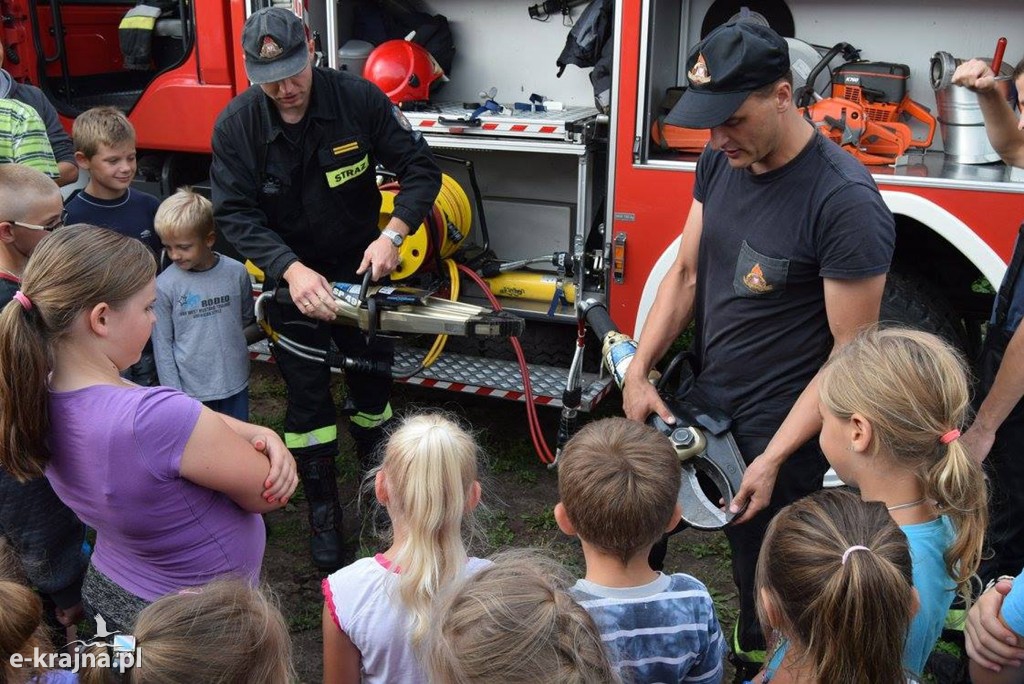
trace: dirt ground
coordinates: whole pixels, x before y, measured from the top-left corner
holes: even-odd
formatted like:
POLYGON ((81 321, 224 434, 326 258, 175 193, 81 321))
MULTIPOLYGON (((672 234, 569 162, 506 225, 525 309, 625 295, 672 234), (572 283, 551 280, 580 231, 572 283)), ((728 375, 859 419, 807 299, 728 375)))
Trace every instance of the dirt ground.
MULTIPOLYGON (((469 550, 473 555, 484 556, 509 547, 529 547, 543 550, 564 564, 574 576, 583 574, 583 556, 576 541, 558 532, 552 510, 557 500, 557 475, 538 460, 530 441, 524 404, 397 385, 392 404, 399 414, 422 408, 442 408, 464 418, 477 432, 487 458, 482 484, 485 507, 480 516, 482 535, 469 550)), ((320 585, 323 575, 309 563, 305 503, 300 494, 285 509, 268 515, 270 534, 264 562, 264 578, 278 596, 293 636, 296 666, 301 682, 321 682, 322 672, 320 625, 322 603, 320 585)), ((722 626, 730 633, 737 609, 731 578, 728 546, 722 534, 688 531, 673 537, 664 569, 690 573, 707 584, 715 600, 722 626)), ((275 366, 254 363, 251 390, 253 421, 281 430, 284 409, 284 389, 275 366)), ((346 532, 352 543, 358 542, 361 557, 385 549, 370 529, 360 530, 354 463, 346 452, 338 460, 346 532)), ((551 449, 560 413, 557 409, 540 409, 540 418, 551 449)), ((596 415, 614 415, 620 408, 619 398, 612 394, 599 408, 596 415)), ((339 426, 344 427, 345 419, 340 417, 339 426)))

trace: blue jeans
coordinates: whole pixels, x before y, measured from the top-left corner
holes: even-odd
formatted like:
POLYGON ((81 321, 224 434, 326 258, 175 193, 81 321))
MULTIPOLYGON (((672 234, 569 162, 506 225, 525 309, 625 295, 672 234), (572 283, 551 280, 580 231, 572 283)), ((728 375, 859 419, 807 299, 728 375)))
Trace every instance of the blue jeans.
POLYGON ((249 422, 249 390, 247 385, 244 389, 234 395, 221 399, 204 401, 203 404, 213 410, 245 422, 249 422))

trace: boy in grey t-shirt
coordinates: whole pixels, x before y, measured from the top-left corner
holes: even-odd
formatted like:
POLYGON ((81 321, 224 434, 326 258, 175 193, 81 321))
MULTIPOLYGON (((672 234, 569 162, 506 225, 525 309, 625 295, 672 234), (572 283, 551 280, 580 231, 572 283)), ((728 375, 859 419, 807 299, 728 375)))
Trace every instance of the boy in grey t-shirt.
POLYGON ((675 451, 668 439, 649 426, 622 418, 608 418, 588 424, 566 444, 559 463, 559 501, 554 510, 556 520, 562 532, 579 537, 586 563, 586 576, 575 584, 570 593, 594 618, 611 661, 625 682, 720 682, 724 676, 723 663, 726 646, 709 592, 700 581, 683 573, 668 575, 652 570, 647 560, 651 548, 663 533, 674 528, 682 517, 677 501, 682 471, 675 451))
POLYGON ((209 200, 188 188, 182 188, 160 205, 153 222, 168 257, 175 265, 163 271, 157 279, 156 324, 153 336, 158 375, 163 385, 180 389, 212 409, 243 421, 248 421, 249 358, 246 337, 255 327, 252 293, 248 272, 240 262, 212 251, 215 236, 212 206, 209 200))

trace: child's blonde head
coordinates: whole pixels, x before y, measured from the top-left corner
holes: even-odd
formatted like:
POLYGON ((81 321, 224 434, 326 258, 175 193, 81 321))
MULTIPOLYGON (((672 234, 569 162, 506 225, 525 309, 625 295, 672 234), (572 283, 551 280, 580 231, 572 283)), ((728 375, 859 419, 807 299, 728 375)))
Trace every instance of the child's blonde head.
POLYGON ((204 240, 214 234, 214 220, 212 203, 205 197, 186 186, 179 189, 160 204, 154 219, 154 228, 162 240, 172 240, 176 238, 193 238, 204 240))
MULTIPOLYGON (((292 645, 286 622, 267 590, 254 589, 242 579, 224 579, 158 599, 140 613, 132 630, 141 658, 141 665, 129 669, 120 681, 132 684, 187 684, 195 682, 234 682, 250 684, 279 684, 295 681, 292 663, 292 645)), ((82 677, 83 684, 100 684, 112 681, 112 669, 89 670, 82 677)))
POLYGON ((479 450, 472 436, 451 419, 439 413, 423 413, 403 419, 387 441, 382 462, 378 470, 378 490, 396 527, 401 526, 406 531, 405 543, 396 551, 395 564, 400 570, 398 581, 399 598, 411 617, 411 637, 414 644, 418 643, 429 630, 429 607, 437 594, 463 572, 467 561, 462 527, 479 499, 479 485, 477 481, 479 450))
POLYGON ((607 418, 587 424, 567 443, 559 459, 559 497, 571 524, 581 539, 625 563, 661 538, 674 514, 680 486, 681 468, 676 452, 668 439, 653 428, 624 418, 607 418))
POLYGON ((906 538, 881 502, 865 502, 848 490, 824 490, 787 506, 772 520, 765 535, 757 563, 758 613, 766 634, 775 629, 790 640, 790 657, 813 671, 817 682, 870 682, 874 684, 903 684, 906 680, 901 657, 915 606, 910 553, 906 538))
POLYGON ((945 557, 947 569, 965 598, 970 594, 970 580, 980 562, 987 517, 987 491, 983 472, 955 436, 966 422, 970 398, 970 387, 965 364, 959 354, 943 340, 926 332, 895 328, 871 328, 858 335, 826 364, 820 391, 821 402, 832 414, 846 421, 857 413, 872 425, 870 453, 887 459, 915 473, 925 486, 925 493, 954 524, 957 534, 945 557))
POLYGON ((563 568, 544 556, 523 550, 497 555, 493 564, 458 582, 445 593, 433 610, 432 629, 424 648, 430 681, 440 684, 483 684, 493 682, 512 684, 605 684, 618 681, 603 648, 600 634, 590 615, 566 593, 569 582, 563 568))
POLYGON ((75 150, 90 159, 98 152, 101 144, 116 148, 127 145, 134 147, 136 143, 136 136, 134 128, 122 111, 112 107, 104 106, 89 109, 76 117, 72 130, 72 134, 75 150))

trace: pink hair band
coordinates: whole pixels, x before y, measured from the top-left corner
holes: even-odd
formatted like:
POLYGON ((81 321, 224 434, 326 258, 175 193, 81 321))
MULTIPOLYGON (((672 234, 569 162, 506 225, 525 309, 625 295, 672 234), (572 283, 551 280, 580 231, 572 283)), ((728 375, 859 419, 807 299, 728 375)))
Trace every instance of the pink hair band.
POLYGON ((954 428, 941 436, 939 441, 944 445, 947 445, 956 440, 961 436, 961 431, 954 428))
POLYGON ((842 556, 841 564, 845 565, 849 556, 852 552, 860 550, 865 551, 871 551, 868 547, 861 545, 852 545, 845 550, 842 556))
POLYGON ((28 311, 32 309, 33 305, 31 301, 28 296, 23 293, 23 292, 19 290, 13 295, 13 299, 17 301, 21 305, 24 310, 28 311))

